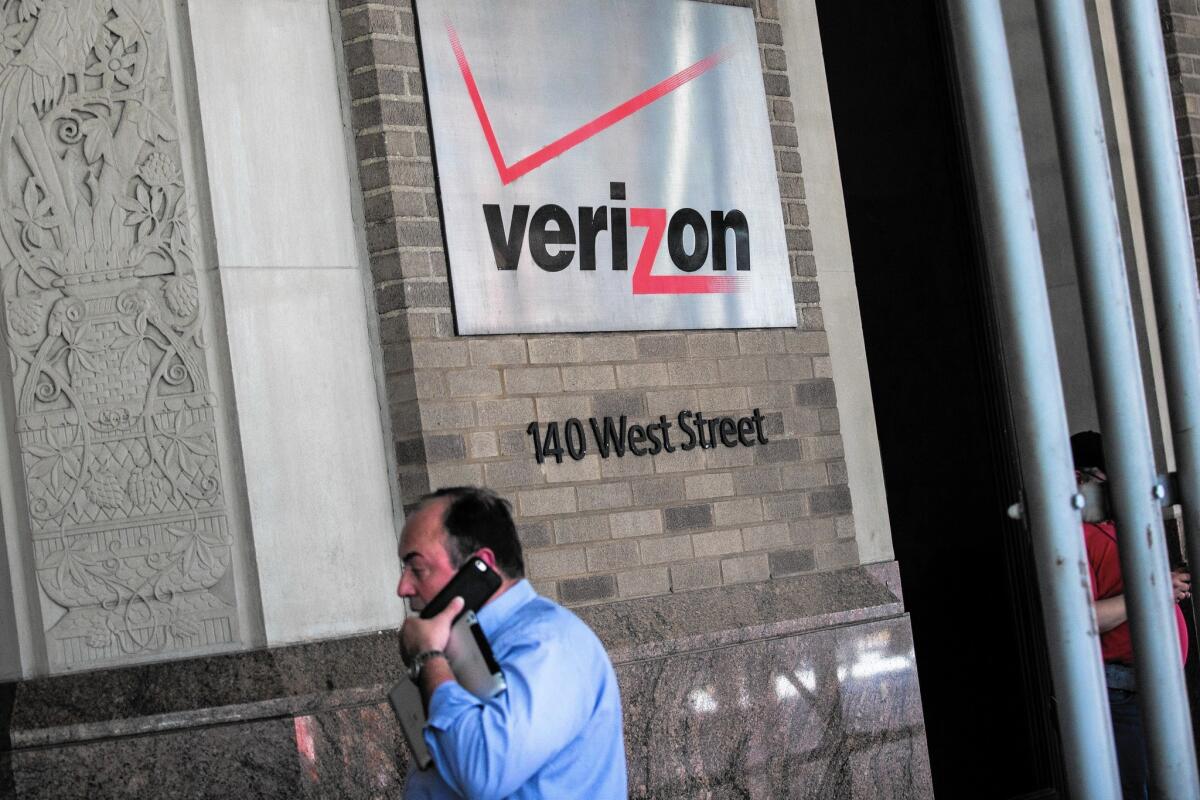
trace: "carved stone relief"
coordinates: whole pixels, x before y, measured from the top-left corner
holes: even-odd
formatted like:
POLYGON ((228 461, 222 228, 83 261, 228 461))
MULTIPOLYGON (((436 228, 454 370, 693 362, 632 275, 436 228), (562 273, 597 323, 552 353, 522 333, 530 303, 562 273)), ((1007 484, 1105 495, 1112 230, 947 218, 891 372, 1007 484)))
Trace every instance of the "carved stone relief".
POLYGON ((16 407, 16 429, 3 432, 20 451, 37 577, 44 593, 67 612, 45 633, 52 669, 97 666, 220 647, 239 640, 230 570, 233 547, 217 450, 215 415, 217 404, 206 364, 189 199, 185 189, 161 11, 158 0, 0 0, 0 292, 16 407))

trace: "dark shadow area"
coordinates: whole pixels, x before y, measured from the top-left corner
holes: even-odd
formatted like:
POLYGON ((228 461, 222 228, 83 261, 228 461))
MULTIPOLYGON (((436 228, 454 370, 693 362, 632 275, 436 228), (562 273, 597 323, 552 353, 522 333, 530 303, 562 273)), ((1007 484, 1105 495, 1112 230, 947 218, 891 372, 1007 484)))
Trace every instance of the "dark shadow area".
POLYGON ((886 14, 863 0, 818 0, 818 10, 895 548, 913 628, 935 790, 939 797, 1008 798, 1057 795, 1062 785, 1044 637, 1027 532, 1004 513, 1018 497, 1020 483, 1003 364, 975 213, 970 171, 962 144, 951 59, 938 4, 932 0, 890 5, 886 14))

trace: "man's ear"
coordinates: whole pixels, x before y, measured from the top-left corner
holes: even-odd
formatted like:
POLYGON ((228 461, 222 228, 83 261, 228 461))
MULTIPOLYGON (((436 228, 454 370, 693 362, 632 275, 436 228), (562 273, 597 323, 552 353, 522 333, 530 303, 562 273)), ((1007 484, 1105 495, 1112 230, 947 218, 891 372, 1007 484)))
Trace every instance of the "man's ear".
POLYGON ((493 570, 503 575, 497 565, 496 557, 491 548, 484 547, 476 551, 474 555, 482 560, 493 570))

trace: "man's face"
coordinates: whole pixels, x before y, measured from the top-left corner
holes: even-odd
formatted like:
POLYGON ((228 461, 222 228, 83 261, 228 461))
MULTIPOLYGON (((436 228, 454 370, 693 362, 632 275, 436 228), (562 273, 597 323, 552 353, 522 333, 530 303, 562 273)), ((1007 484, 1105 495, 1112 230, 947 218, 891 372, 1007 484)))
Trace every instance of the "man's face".
POLYGON ((413 610, 420 610, 444 588, 457 571, 447 549, 447 536, 442 522, 448 500, 439 499, 428 503, 410 516, 404 527, 399 546, 402 572, 397 591, 398 596, 410 599, 413 610))

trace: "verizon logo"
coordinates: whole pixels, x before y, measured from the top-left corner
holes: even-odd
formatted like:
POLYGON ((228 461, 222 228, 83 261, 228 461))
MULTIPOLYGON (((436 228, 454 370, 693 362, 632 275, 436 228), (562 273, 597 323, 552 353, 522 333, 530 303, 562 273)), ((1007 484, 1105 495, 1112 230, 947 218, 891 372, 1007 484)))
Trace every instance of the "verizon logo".
MULTIPOLYGON (((632 275, 631 290, 634 295, 731 293, 745 289, 745 279, 725 274, 693 275, 707 266, 714 273, 728 273, 731 259, 737 273, 751 270, 749 223, 743 211, 682 208, 669 213, 666 208, 620 207, 603 204, 579 207, 574 214, 556 203, 546 203, 534 209, 528 204, 511 205, 506 211, 497 203, 484 203, 482 209, 498 271, 516 270, 524 251, 536 266, 549 273, 561 272, 576 263, 580 271, 596 271, 596 238, 608 235, 612 253, 608 268, 617 272, 629 269, 628 228, 646 229, 632 275), (665 238, 671 263, 683 274, 652 274, 652 270, 665 238)), ((505 160, 467 56, 452 23, 445 21, 449 41, 502 185, 507 185, 634 114, 722 64, 732 56, 728 49, 716 51, 511 165, 505 160)), ((610 182, 609 201, 624 201, 627 197, 624 182, 610 182)))

